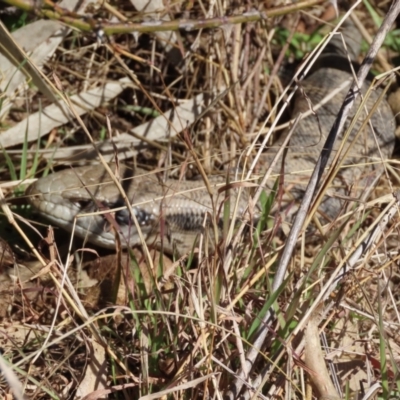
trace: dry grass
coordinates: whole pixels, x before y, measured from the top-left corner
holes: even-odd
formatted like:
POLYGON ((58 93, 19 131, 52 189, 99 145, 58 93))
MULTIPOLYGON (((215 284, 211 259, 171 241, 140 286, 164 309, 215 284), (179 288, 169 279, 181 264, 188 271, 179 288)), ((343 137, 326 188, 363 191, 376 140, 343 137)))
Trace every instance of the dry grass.
MULTIPOLYGON (((391 200, 392 182, 398 182, 394 162, 378 185, 372 198, 383 198, 382 203, 369 204, 314 231, 313 235, 302 233, 279 291, 271 293, 277 262, 287 239, 279 231, 280 220, 267 217, 275 203, 269 192, 261 194, 262 216, 259 225, 242 230, 231 226, 229 211, 221 207, 223 229, 210 225, 200 237, 200 251, 174 259, 151 250, 124 252, 117 247, 115 255, 100 249, 82 250, 78 239, 72 251, 68 249, 69 235, 40 229, 47 238, 43 239, 24 222, 8 214, 3 235, 13 250, 5 245, 0 282, 2 297, 0 332, 4 377, 0 387, 1 398, 21 391, 31 399, 114 398, 221 399, 245 363, 245 353, 252 345, 265 312, 274 309, 274 317, 261 352, 247 381, 254 384, 249 396, 259 391, 260 398, 315 398, 327 395, 351 399, 362 386, 366 390, 379 382, 374 398, 396 398, 399 390, 397 365, 400 356, 398 331, 400 318, 397 306, 399 224, 396 211, 374 244, 359 257, 339 285, 332 286, 328 283, 367 236, 374 223, 385 219, 384 205, 391 200), (33 244, 29 249, 19 236, 26 232, 33 244), (327 298, 318 297, 329 287, 333 288, 327 298), (220 238, 212 247, 205 244, 220 238), (19 379, 12 382, 12 371, 19 379)), ((204 178, 230 170, 240 159, 240 166, 246 173, 268 128, 285 123, 277 118, 284 104, 275 102, 284 92, 278 75, 282 62, 300 49, 283 44, 277 26, 289 28, 289 38, 297 29, 309 34, 315 27, 323 9, 317 7, 281 18, 248 24, 226 25, 219 29, 181 31, 166 42, 164 37, 124 34, 113 36, 111 41, 99 44, 94 36, 70 30, 55 46, 54 54, 44 61, 42 85, 54 94, 66 97, 98 90, 79 111, 76 101, 64 108, 72 112, 67 118, 58 112, 60 123, 54 124, 55 111, 45 112, 50 100, 33 87, 19 86, 15 96, 4 95, 2 127, 4 155, 1 165, 3 180, 14 183, 3 187, 8 199, 21 192, 30 179, 69 164, 77 166, 96 157, 92 142, 96 142, 106 161, 118 154, 119 160, 132 161, 149 170, 160 168, 172 178, 191 179, 200 175, 204 178), (185 100, 195 99, 206 106, 194 104, 197 114, 181 111, 185 100), (172 126, 161 117, 171 109, 172 126), (38 117, 27 126, 25 120, 36 113, 38 117)), ((172 4, 166 13, 173 19, 185 18, 189 12, 192 19, 240 14, 250 10, 233 2, 172 4)), ((105 19, 135 15, 134 7, 117 3, 95 11, 105 19)), ((17 214, 37 220, 31 209, 12 199, 17 214)), ((370 15, 362 8, 360 16, 367 31, 374 27, 370 15)), ((41 65, 32 58, 33 67, 41 65)))

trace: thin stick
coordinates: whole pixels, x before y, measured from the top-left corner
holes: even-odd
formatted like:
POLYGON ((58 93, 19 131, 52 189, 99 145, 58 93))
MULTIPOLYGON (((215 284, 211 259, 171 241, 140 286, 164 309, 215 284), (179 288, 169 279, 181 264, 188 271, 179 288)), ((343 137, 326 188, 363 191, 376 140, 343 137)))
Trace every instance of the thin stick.
POLYGON ((265 12, 260 12, 255 9, 238 15, 204 19, 200 20, 181 19, 170 21, 149 21, 138 23, 105 23, 101 25, 95 19, 85 18, 85 15, 81 15, 55 5, 53 9, 38 8, 35 1, 15 0, 2 0, 7 4, 14 6, 22 10, 35 13, 37 16, 59 21, 84 32, 97 32, 100 36, 135 32, 150 33, 166 31, 176 31, 181 30, 190 31, 209 28, 217 28, 228 25, 259 21, 274 17, 280 16, 311 7, 325 1, 323 0, 306 0, 280 7, 271 8, 265 12))

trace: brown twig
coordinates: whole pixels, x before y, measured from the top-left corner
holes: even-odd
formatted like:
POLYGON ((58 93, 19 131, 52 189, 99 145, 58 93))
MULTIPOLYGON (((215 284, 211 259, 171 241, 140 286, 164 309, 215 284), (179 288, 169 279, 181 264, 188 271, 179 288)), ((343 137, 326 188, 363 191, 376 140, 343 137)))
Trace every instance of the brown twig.
POLYGON ((22 10, 35 13, 37 16, 59 21, 84 32, 91 32, 100 31, 108 36, 116 34, 136 32, 149 33, 165 31, 177 31, 179 30, 190 31, 208 28, 219 28, 226 25, 253 22, 284 15, 322 3, 324 0, 307 0, 285 6, 272 8, 265 12, 254 10, 239 15, 202 19, 182 19, 170 21, 147 21, 139 23, 102 23, 92 18, 77 14, 63 8, 55 6, 51 9, 47 8, 36 8, 33 1, 15 0, 2 0, 8 4, 14 6, 22 10))

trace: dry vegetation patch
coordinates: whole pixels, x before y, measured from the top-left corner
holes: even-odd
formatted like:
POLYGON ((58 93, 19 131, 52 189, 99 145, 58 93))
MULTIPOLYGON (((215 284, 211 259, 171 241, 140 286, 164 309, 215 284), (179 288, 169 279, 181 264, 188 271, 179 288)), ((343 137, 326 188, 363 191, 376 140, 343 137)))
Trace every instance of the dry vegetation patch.
MULTIPOLYGON (((16 373, 19 383, 10 383, 9 374, 0 383, 3 398, 21 390, 31 399, 114 398, 220 399, 231 388, 261 327, 269 332, 247 381, 252 381, 261 398, 350 398, 363 388, 382 398, 398 397, 399 323, 398 302, 398 220, 396 211, 388 222, 384 222, 398 177, 394 161, 364 206, 351 200, 339 219, 319 222, 315 218, 297 239, 297 246, 280 287, 272 294, 273 281, 291 223, 285 212, 277 213, 284 187, 282 181, 276 181, 277 197, 266 189, 249 213, 232 223, 228 201, 220 207, 221 223, 211 217, 190 254, 167 255, 148 249, 125 251, 118 242, 114 253, 75 240, 75 248, 69 249, 70 235, 39 227, 42 237, 21 219, 3 218, 3 253, 0 278, 0 336, 3 371, 16 373), (364 246, 373 229, 379 229, 375 241, 357 259, 348 257, 364 246), (34 245, 27 246, 15 232, 19 225, 34 245), (272 317, 268 327, 262 320, 268 311, 272 317), (340 271, 343 280, 329 284, 340 271)), ((87 32, 29 14, 24 32, 14 38, 30 56, 19 68, 0 60, 2 76, 0 101, 2 164, 3 189, 13 208, 37 228, 40 220, 22 198, 15 199, 33 178, 69 166, 82 166, 98 157, 92 142, 107 161, 132 162, 147 170, 157 170, 159 179, 206 180, 215 175, 226 177, 237 166, 241 189, 254 193, 258 180, 244 178, 268 130, 276 123, 273 135, 279 136, 290 113, 279 114, 288 96, 283 95, 288 75, 292 77, 294 69, 290 64, 307 55, 325 36, 315 32, 321 18, 329 20, 332 11, 323 1, 304 2, 303 11, 282 12, 280 17, 231 24, 235 15, 250 16, 281 6, 278 1, 259 4, 235 2, 150 2, 148 10, 136 0, 130 2, 96 3, 72 13, 73 3, 62 2, 60 20, 74 19, 81 29, 89 23, 93 31, 87 32), (101 34, 113 21, 122 27, 133 21, 148 27, 157 22, 183 24, 179 30, 153 33, 121 32, 106 37, 101 34), (216 27, 189 29, 188 22, 213 19, 221 23, 216 27), (26 67, 32 79, 27 85, 21 68, 26 67), (34 47, 27 38, 41 34, 34 47)), ((373 3, 369 9, 358 7, 356 15, 367 33, 375 33, 375 23, 387 13, 385 6, 373 3)), ((397 37, 393 36, 374 67, 379 73, 388 69, 397 37)), ((6 22, 22 13, 2 5, 1 18, 6 22)), ((263 160, 254 167, 262 176, 263 160)))

